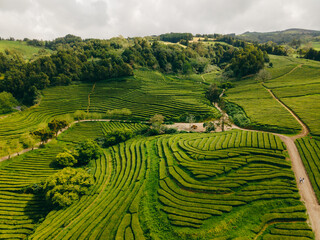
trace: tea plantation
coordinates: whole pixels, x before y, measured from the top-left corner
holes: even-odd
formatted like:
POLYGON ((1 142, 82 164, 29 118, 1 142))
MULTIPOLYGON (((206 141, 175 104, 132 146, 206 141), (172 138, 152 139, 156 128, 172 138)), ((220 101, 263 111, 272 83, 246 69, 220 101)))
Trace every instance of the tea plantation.
POLYGON ((236 82, 235 87, 226 92, 227 100, 242 107, 246 114, 251 120, 253 128, 262 129, 279 132, 298 132, 300 127, 293 117, 267 92, 266 88, 271 90, 275 95, 278 98, 290 108, 308 127, 313 135, 319 135, 320 131, 318 122, 319 116, 319 110, 320 79, 319 72, 320 66, 319 62, 308 60, 298 59, 290 57, 282 57, 270 55, 270 61, 273 62, 273 68, 266 68, 271 74, 272 79, 266 80, 263 84, 252 78, 236 82))
POLYGON ((71 149, 83 139, 94 139, 116 129, 141 129, 144 125, 112 122, 82 122, 73 126, 44 148, 32 151, 0 164, 0 182, 1 186, 0 199, 0 238, 9 238, 52 239, 213 239, 232 239, 245 236, 249 239, 278 239, 285 236, 291 239, 313 239, 313 234, 306 222, 307 217, 305 208, 300 200, 290 163, 283 153, 285 147, 279 138, 271 134, 233 130, 229 132, 204 134, 200 133, 164 135, 152 137, 137 137, 109 148, 104 148, 101 157, 90 163, 88 171, 94 176, 95 182, 88 194, 67 208, 49 211, 44 204, 44 200, 33 194, 24 191, 25 187, 36 183, 57 171, 52 162, 57 153, 66 148, 71 149))
POLYGON ((220 115, 217 109, 210 105, 209 101, 204 98, 204 86, 200 83, 201 79, 193 77, 182 80, 174 76, 166 75, 157 72, 146 70, 136 70, 136 77, 131 77, 109 81, 99 82, 95 84, 85 83, 48 88, 43 91, 43 96, 40 104, 30 108, 26 111, 18 112, 0 119, 0 156, 4 156, 10 153, 19 151, 23 147, 19 143, 21 135, 31 132, 37 129, 42 128, 51 120, 55 118, 64 118, 73 119, 73 113, 78 110, 88 111, 90 113, 97 113, 101 114, 100 118, 105 116, 107 110, 127 108, 133 113, 129 118, 136 120, 147 120, 155 114, 161 114, 166 117, 166 120, 183 121, 190 114, 194 115, 197 119, 214 118, 220 115), (3 146, 11 146, 6 148, 3 146))

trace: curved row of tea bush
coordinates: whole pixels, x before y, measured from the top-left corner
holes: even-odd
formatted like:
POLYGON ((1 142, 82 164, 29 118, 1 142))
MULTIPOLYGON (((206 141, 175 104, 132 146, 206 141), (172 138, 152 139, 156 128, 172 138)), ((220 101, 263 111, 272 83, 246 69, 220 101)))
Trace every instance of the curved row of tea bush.
POLYGON ((304 165, 309 177, 311 183, 318 200, 319 203, 320 201, 320 142, 315 140, 308 137, 304 138, 301 138, 296 140, 296 145, 298 149, 304 165))
MULTIPOLYGON (((205 134, 182 134, 170 136, 162 136, 157 141, 157 148, 160 161, 159 166, 159 179, 158 199, 161 205, 161 209, 165 212, 170 223, 183 239, 196 238, 204 235, 204 231, 209 231, 217 233, 211 235, 207 233, 205 239, 212 237, 221 237, 232 238, 244 236, 234 230, 232 224, 217 232, 213 229, 220 229, 220 225, 234 216, 240 221, 255 227, 251 228, 247 237, 252 238, 260 232, 266 225, 275 221, 305 224, 307 217, 305 207, 301 204, 290 162, 286 160, 282 152, 286 148, 279 138, 271 134, 240 131, 233 131, 225 133, 205 134), (239 218, 244 214, 242 209, 257 208, 261 205, 265 206, 255 212, 254 216, 250 215, 245 218, 239 218), (195 232, 185 229, 200 229, 195 232), (268 210, 268 203, 272 207, 268 210)), ((288 238, 298 236, 309 238, 313 236, 309 226, 305 231, 291 229, 291 231, 279 230, 272 230, 274 233, 265 234, 266 239, 272 235, 277 236, 283 234, 288 238)))

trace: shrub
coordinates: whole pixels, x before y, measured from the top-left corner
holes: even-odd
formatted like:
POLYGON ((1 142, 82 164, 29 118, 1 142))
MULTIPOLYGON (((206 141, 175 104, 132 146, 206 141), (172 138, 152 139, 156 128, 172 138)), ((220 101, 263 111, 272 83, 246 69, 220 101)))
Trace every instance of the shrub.
POLYGON ((152 136, 159 135, 160 134, 160 130, 155 128, 151 128, 144 134, 147 136, 152 136))
POLYGON ((206 130, 204 131, 208 132, 215 131, 215 126, 214 122, 205 122, 203 125, 204 128, 205 126, 206 130))
POLYGON ((227 113, 230 117, 233 122, 238 126, 242 127, 246 127, 251 125, 251 121, 250 120, 246 115, 246 114, 241 107, 235 104, 229 102, 225 102, 225 109, 227 113))
POLYGON ((63 152, 61 153, 60 153, 56 156, 55 163, 60 166, 63 167, 69 167, 73 166, 78 162, 73 155, 68 152, 63 152))
POLYGON ((129 109, 125 108, 120 109, 108 110, 106 113, 106 118, 116 118, 121 119, 126 117, 132 115, 132 113, 129 109))
POLYGON ((49 129, 56 134, 59 133, 57 132, 68 126, 68 124, 66 120, 57 120, 55 119, 48 123, 48 125, 49 129))
POLYGON ((134 133, 130 130, 116 130, 116 131, 109 133, 105 136, 104 146, 107 147, 123 142, 133 137, 134 133))
POLYGON ((76 112, 75 110, 74 117, 76 120, 83 120, 87 118, 87 113, 85 111, 81 110, 77 110, 76 112))
POLYGON ((31 133, 34 136, 38 136, 43 143, 48 141, 48 140, 54 136, 54 132, 53 132, 46 128, 45 128, 43 129, 42 129, 35 131, 31 133))
POLYGON ((178 132, 179 131, 175 128, 166 128, 164 131, 165 134, 173 134, 178 132))
POLYGON ((70 205, 75 201, 79 199, 81 195, 83 195, 87 193, 89 187, 93 184, 94 180, 93 180, 92 176, 83 169, 75 169, 67 167, 48 178, 43 184, 43 188, 46 200, 49 204, 56 207, 60 207, 64 208, 70 205))
POLYGON ((17 100, 13 97, 11 93, 3 92, 1 92, 0 95, 0 114, 12 112, 13 111, 13 107, 17 106, 18 104, 17 100))
POLYGON ((75 152, 75 157, 80 165, 84 165, 89 163, 91 159, 92 160, 96 159, 100 156, 101 152, 101 149, 98 144, 94 141, 90 140, 85 140, 78 145, 75 152))

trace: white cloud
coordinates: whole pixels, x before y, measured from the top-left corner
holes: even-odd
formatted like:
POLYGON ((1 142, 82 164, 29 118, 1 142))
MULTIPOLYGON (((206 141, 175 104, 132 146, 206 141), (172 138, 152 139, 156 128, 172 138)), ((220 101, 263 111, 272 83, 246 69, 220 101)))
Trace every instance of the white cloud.
POLYGON ((101 38, 108 38, 119 35, 128 36, 141 36, 171 32, 214 33, 241 33, 247 31, 272 31, 295 27, 319 30, 320 15, 318 13, 320 6, 320 0, 232 0, 53 0, 0 0, 0 36, 5 37, 50 39, 71 33, 86 38, 92 37, 101 38))

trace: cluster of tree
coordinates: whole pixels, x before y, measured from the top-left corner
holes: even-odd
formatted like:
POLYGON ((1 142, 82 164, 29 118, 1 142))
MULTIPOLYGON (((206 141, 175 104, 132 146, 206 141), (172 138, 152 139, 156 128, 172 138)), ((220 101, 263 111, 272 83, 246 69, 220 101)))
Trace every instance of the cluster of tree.
POLYGON ((249 44, 252 44, 257 47, 269 54, 277 55, 286 56, 288 55, 287 50, 286 48, 271 41, 262 44, 252 43, 242 40, 238 38, 233 37, 229 35, 222 35, 215 40, 217 41, 224 42, 229 44, 235 47, 239 47, 244 48, 249 44))
POLYGON ((31 135, 35 136, 40 138, 41 142, 45 143, 46 142, 59 132, 59 131, 68 126, 68 125, 67 121, 63 120, 57 120, 55 119, 48 123, 48 127, 43 129, 37 130, 31 133, 31 135))
POLYGON ((87 56, 82 53, 77 53, 72 50, 63 50, 49 56, 39 58, 34 61, 26 63, 22 60, 15 56, 13 57, 10 55, 6 56, 0 53, 0 72, 4 73, 4 79, 0 83, 0 92, 4 91, 12 93, 14 97, 23 102, 24 104, 29 105, 35 104, 40 95, 39 91, 49 86, 63 85, 67 85, 74 81, 98 81, 111 78, 126 76, 131 76, 133 72, 131 67, 123 61, 121 57, 114 56, 106 57, 97 61, 88 61, 87 56))
POLYGON ((264 68, 264 64, 268 55, 260 50, 260 49, 252 45, 248 45, 247 47, 236 52, 235 56, 232 58, 231 63, 228 67, 233 73, 235 77, 240 78, 244 76, 257 73, 260 69, 264 68))
POLYGON ((239 47, 244 48, 248 45, 248 42, 238 39, 229 35, 222 35, 218 37, 217 36, 216 41, 224 42, 229 44, 235 47, 239 47))
POLYGON ((130 110, 126 108, 121 108, 123 109, 117 109, 109 110, 106 112, 106 116, 104 117, 111 119, 124 119, 128 117, 133 114, 132 113, 131 110, 130 110))
POLYGON ((217 38, 223 35, 215 33, 213 34, 196 34, 195 37, 210 38, 217 38))
POLYGON ((13 107, 17 106, 18 104, 17 100, 13 97, 11 93, 4 92, 0 92, 0 114, 2 114, 9 113, 13 111, 13 107))
POLYGON ((122 142, 124 142, 129 139, 133 137, 135 134, 134 132, 128 129, 120 129, 109 133, 105 135, 104 139, 103 146, 106 147, 112 146, 122 142))
POLYGON ((58 154, 55 159, 54 163, 58 166, 60 167, 64 167, 81 166, 86 165, 92 160, 98 159, 98 158, 101 154, 101 149, 97 143, 97 142, 90 140, 86 140, 80 143, 79 143, 77 147, 72 151, 67 150, 58 154))
POLYGON ((294 39, 289 43, 289 47, 290 45, 291 47, 296 49, 300 47, 302 43, 302 42, 299 38, 298 40, 294 39))
POLYGON ((219 102, 221 93, 222 93, 223 89, 219 88, 216 84, 211 84, 207 89, 205 93, 205 97, 211 102, 209 103, 215 103, 219 102))
POLYGON ((193 68, 190 62, 192 57, 196 58, 197 53, 188 49, 183 49, 182 47, 175 45, 166 45, 155 42, 151 44, 145 39, 139 38, 135 38, 133 46, 126 48, 122 54, 122 57, 124 61, 134 67, 141 66, 150 68, 156 70, 160 70, 164 72, 177 72, 188 73, 193 71, 193 68))
POLYGON ((269 42, 262 44, 257 45, 259 46, 259 47, 262 51, 266 51, 269 54, 284 56, 286 56, 288 55, 287 50, 286 48, 273 42, 269 41, 269 42))
POLYGON ((313 60, 320 61, 320 51, 318 51, 312 48, 310 48, 306 53, 304 57, 304 58, 313 60))
POLYGON ((74 202, 80 199, 81 196, 87 194, 89 187, 95 182, 88 170, 81 168, 70 168, 73 166, 83 166, 87 164, 92 160, 97 159, 101 154, 101 149, 95 141, 89 140, 85 140, 79 144, 73 152, 67 150, 57 155, 55 160, 55 164, 63 168, 63 169, 38 184, 34 184, 26 189, 26 190, 45 198, 49 206, 55 208, 64 208, 70 206, 74 202))
POLYGON ((174 33, 170 32, 172 33, 161 34, 160 36, 160 40, 174 43, 178 43, 179 41, 183 39, 188 41, 193 39, 193 35, 190 33, 174 33))
POLYGON ((50 206, 60 208, 64 208, 70 206, 74 202, 80 199, 81 196, 87 194, 89 187, 93 185, 94 181, 92 175, 88 173, 85 169, 78 168, 78 169, 67 167, 56 173, 51 176, 42 183, 40 192, 44 195, 47 202, 50 206))

